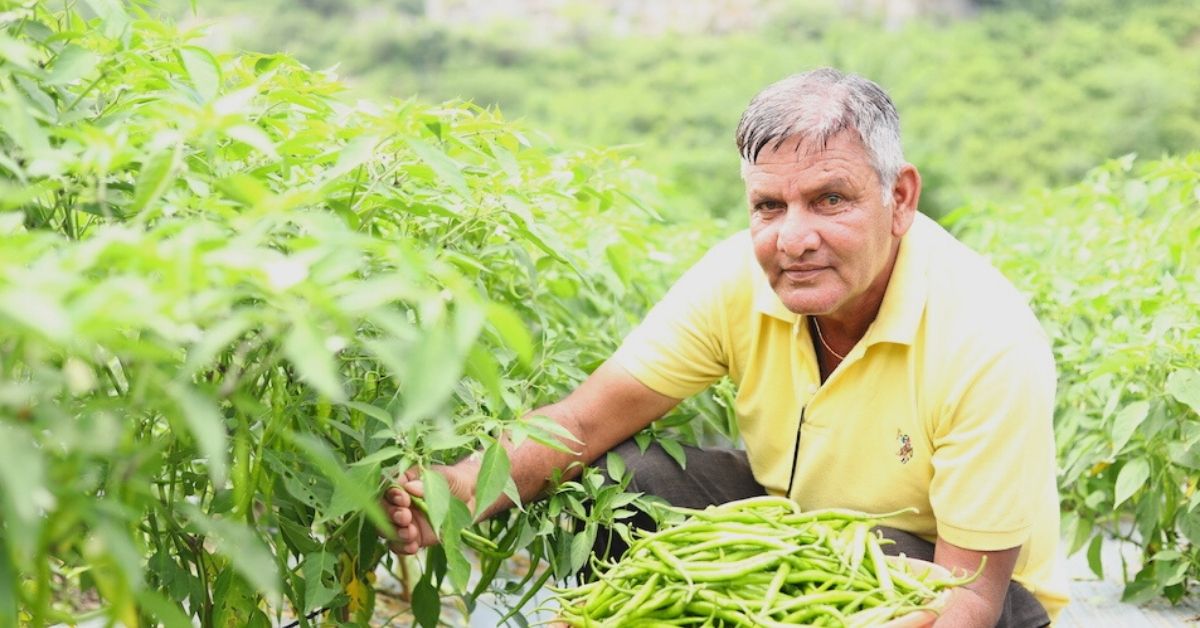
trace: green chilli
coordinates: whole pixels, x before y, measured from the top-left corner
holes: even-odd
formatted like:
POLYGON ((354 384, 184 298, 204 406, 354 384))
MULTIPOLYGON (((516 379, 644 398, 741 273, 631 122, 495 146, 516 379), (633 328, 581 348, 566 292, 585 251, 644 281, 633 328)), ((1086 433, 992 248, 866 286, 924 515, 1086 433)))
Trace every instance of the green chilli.
POLYGON ((972 582, 978 573, 962 579, 939 579, 910 571, 905 562, 886 558, 881 548, 889 542, 872 529, 881 521, 900 513, 870 514, 838 509, 802 512, 795 503, 780 497, 761 497, 701 510, 670 508, 686 519, 653 532, 640 531, 621 561, 597 561, 593 581, 573 589, 555 590, 562 621, 571 626, 763 626, 770 627, 800 624, 818 626, 868 626, 910 613, 936 610, 936 599, 946 589, 972 582))

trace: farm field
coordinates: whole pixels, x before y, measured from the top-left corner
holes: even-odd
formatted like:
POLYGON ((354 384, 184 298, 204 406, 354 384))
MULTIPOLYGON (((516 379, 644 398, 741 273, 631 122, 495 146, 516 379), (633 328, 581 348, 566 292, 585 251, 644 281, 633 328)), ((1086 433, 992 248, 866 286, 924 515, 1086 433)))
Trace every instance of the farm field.
MULTIPOLYGON (((622 34, 565 29, 555 40, 521 43, 519 24, 480 30, 420 20, 416 6, 305 2, 264 31, 257 50, 176 24, 230 24, 260 7, 233 0, 197 7, 104 0, 70 3, 0 0, 0 625, 412 625, 531 625, 553 587, 574 581, 605 528, 622 529, 653 501, 629 492, 622 467, 554 481, 548 497, 480 522, 481 507, 517 492, 505 443, 531 441, 566 450, 564 428, 529 411, 562 398, 601 364, 682 273, 710 247, 746 225, 732 128, 755 88, 797 69, 831 62, 875 78, 897 97, 909 158, 927 174, 928 213, 1003 272, 1026 296, 1053 345, 1059 377, 1054 419, 1064 538, 1076 601, 1056 626, 1196 625, 1200 607, 1200 15, 1186 2, 1067 1, 1052 9, 1021 2, 978 2, 965 18, 930 17, 887 29, 868 15, 839 15, 801 3, 729 32, 622 34), (406 559, 387 551, 381 490, 410 467, 423 472, 428 514, 443 543, 406 559), (283 25, 314 27, 318 15, 333 25, 400 19, 393 41, 375 29, 338 43, 288 38, 283 25), (468 504, 430 469, 474 453, 485 471, 468 504), (796 37, 792 57, 760 47, 770 37, 796 37), (744 58, 763 59, 752 71, 739 72, 744 58)), ((733 383, 724 379, 636 436, 682 460, 684 444, 737 444, 733 383)))

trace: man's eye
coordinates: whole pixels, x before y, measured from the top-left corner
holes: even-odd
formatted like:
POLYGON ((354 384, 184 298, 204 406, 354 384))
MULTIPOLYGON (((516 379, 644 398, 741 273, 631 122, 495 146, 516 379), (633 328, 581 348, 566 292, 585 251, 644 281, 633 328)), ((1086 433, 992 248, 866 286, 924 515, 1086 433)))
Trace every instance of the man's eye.
POLYGON ((771 211, 780 209, 783 205, 783 204, 777 201, 760 201, 753 206, 756 211, 771 211))
POLYGON ((825 206, 835 206, 839 205, 843 203, 845 199, 839 195, 835 194, 830 194, 825 197, 825 206))

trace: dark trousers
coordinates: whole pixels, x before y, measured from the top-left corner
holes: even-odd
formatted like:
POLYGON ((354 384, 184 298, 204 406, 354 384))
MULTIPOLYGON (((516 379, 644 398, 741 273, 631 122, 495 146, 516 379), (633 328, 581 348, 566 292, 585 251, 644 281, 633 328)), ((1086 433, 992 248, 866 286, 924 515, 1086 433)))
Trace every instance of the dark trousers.
MULTIPOLYGON (((731 449, 686 447, 686 469, 682 469, 663 449, 654 443, 643 454, 634 441, 629 440, 613 449, 623 460, 632 477, 627 490, 658 496, 672 505, 691 508, 700 508, 765 494, 764 489, 754 479, 745 452, 731 449)), ((1028 590, 1015 581, 1010 583, 997 628, 1038 628, 1049 625, 1049 618, 1044 608, 1028 590)), ((896 542, 883 547, 885 553, 897 555, 902 553, 910 557, 933 562, 934 544, 910 533, 880 526, 881 534, 896 542)), ((614 556, 624 552, 626 545, 614 536, 603 540, 609 555, 614 556)), ((629 525, 650 530, 654 524, 648 515, 640 512, 629 525)), ((602 455, 595 466, 604 467, 606 457, 602 455)))

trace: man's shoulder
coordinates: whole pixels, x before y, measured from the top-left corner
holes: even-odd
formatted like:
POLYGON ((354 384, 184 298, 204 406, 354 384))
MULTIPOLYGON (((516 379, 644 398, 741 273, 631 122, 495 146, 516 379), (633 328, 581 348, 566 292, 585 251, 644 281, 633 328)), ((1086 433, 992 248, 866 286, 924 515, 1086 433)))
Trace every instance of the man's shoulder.
POLYGON ((748 230, 743 230, 729 236, 713 245, 689 270, 686 276, 691 283, 700 288, 711 289, 719 288, 724 297, 732 297, 748 288, 758 267, 754 259, 753 246, 748 230))
POLYGON ((987 347, 999 350, 1018 342, 1047 344, 1046 338, 1026 296, 982 254, 971 249, 930 219, 923 227, 923 237, 930 253, 928 260, 929 294, 928 309, 930 332, 943 337, 953 346, 976 349, 987 347))
POLYGON ((744 229, 730 235, 712 246, 705 255, 705 259, 710 259, 732 270, 732 266, 745 267, 747 262, 753 261, 753 246, 749 229, 744 229))

